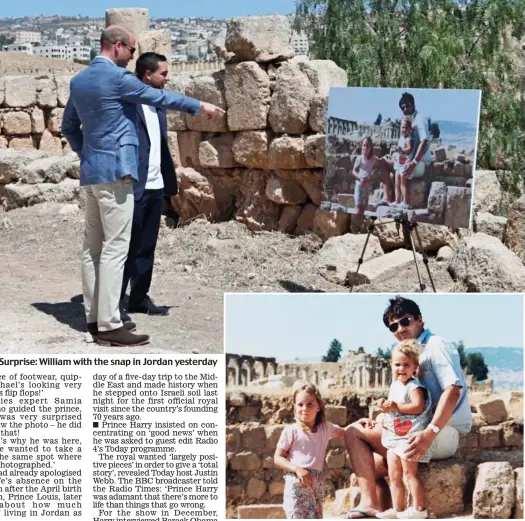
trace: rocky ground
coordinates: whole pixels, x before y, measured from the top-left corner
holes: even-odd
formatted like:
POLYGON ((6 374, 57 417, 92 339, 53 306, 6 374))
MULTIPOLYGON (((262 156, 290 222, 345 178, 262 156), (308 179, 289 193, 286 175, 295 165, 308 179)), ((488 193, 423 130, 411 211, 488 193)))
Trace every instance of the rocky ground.
POLYGON ((65 73, 75 73, 86 67, 69 60, 62 60, 46 58, 28 55, 24 53, 14 52, 0 52, 0 76, 5 75, 27 75, 65 73))
MULTIPOLYGON (((151 333, 153 340, 149 347, 137 348, 135 352, 223 352, 222 320, 223 292, 341 292, 349 289, 329 282, 318 274, 315 265, 321 242, 313 236, 293 238, 277 232, 252 233, 243 225, 233 222, 213 224, 200 220, 180 228, 163 227, 159 240, 152 292, 153 298, 160 303, 173 306, 169 318, 134 316, 141 332, 151 333)), ((4 352, 73 353, 103 352, 107 350, 88 341, 82 312, 79 255, 83 229, 83 214, 75 204, 46 203, 32 207, 17 209, 0 215, 1 266, 0 345, 4 352)), ((415 266, 411 266, 374 284, 355 287, 355 292, 410 292, 419 290, 415 266)), ((447 264, 431 259, 430 265, 438 291, 461 291, 448 274, 447 264)))

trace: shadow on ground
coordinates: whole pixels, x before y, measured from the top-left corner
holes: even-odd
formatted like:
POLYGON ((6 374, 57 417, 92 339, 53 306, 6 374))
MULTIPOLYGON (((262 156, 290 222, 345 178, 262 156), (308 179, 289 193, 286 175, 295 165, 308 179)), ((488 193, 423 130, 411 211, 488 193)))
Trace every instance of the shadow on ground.
POLYGON ((83 299, 83 295, 76 295, 67 302, 50 303, 48 302, 37 302, 30 304, 37 310, 55 318, 59 322, 66 325, 79 332, 87 332, 84 312, 83 299))

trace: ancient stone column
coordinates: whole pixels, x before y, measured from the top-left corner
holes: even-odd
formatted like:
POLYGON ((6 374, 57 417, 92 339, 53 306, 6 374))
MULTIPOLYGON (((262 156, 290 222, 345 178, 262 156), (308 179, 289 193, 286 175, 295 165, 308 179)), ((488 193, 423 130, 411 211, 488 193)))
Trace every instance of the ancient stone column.
POLYGON ((137 38, 143 32, 149 30, 150 21, 149 18, 149 11, 145 8, 114 8, 110 9, 107 9, 105 15, 106 27, 113 25, 119 25, 132 32, 137 38))

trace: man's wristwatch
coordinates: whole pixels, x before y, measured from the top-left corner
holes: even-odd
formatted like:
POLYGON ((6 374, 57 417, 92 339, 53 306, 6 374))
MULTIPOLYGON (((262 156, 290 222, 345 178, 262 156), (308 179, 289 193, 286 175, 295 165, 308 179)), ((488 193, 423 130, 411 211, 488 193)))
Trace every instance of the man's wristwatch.
POLYGON ((434 424, 430 423, 428 427, 436 434, 438 434, 440 432, 440 428, 434 424))

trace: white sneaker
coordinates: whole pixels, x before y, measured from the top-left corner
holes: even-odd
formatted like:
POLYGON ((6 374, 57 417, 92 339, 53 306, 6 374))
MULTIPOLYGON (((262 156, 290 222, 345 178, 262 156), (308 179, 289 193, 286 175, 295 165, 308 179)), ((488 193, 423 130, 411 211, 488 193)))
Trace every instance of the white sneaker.
POLYGON ((410 507, 404 511, 397 514, 397 518, 402 519, 424 519, 428 518, 428 514, 426 509, 421 511, 413 507, 410 507))
POLYGON ((403 209, 409 209, 409 205, 405 202, 404 201, 400 203, 397 206, 398 208, 403 209))
POLYGON ((377 512, 376 517, 380 519, 394 519, 398 517, 398 512, 396 509, 392 508, 382 512, 378 513, 377 512))

